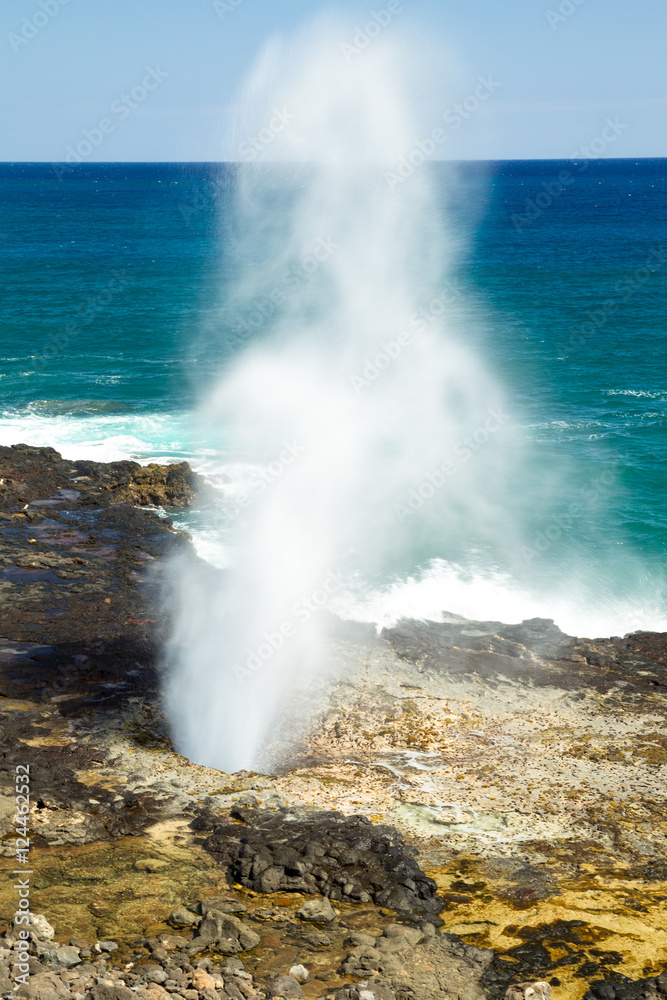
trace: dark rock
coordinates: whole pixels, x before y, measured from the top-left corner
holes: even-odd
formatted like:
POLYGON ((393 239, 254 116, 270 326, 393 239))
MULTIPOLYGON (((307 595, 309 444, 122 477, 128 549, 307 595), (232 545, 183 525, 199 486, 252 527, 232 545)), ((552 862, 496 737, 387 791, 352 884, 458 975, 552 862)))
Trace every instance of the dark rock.
POLYGON ((329 947, 332 943, 332 939, 327 934, 314 930, 303 930, 298 935, 299 940, 304 942, 314 949, 320 949, 329 947))
POLYGON ((177 927, 197 926, 201 921, 201 916, 184 907, 179 907, 171 913, 168 919, 171 924, 177 927))
POLYGON ((278 997, 285 998, 285 1000, 291 1000, 291 998, 303 998, 303 992, 299 983, 295 978, 289 975, 284 975, 278 977, 269 984, 266 989, 266 995, 271 998, 278 997))
POLYGON ((645 1000, 662 998, 667 997, 667 969, 656 978, 645 978, 633 981, 624 977, 618 981, 599 981, 592 983, 590 990, 584 996, 584 1000, 645 1000))
POLYGON ((446 623, 402 621, 393 628, 383 630, 382 637, 399 656, 428 670, 451 677, 478 678, 493 684, 499 675, 521 684, 525 679, 526 665, 530 664, 531 685, 536 688, 555 687, 572 692, 587 688, 607 695, 622 679, 627 695, 667 687, 667 633, 633 633, 623 638, 596 639, 574 638, 563 633, 548 619, 531 619, 516 625, 508 625, 498 622, 475 622, 464 620, 446 623))
POLYGON ((192 954, 212 949, 223 954, 232 954, 252 949, 258 945, 260 941, 259 935, 232 914, 226 914, 210 908, 199 926, 197 935, 187 947, 187 951, 192 954))
MULTIPOLYGON (((191 506, 197 502, 205 484, 203 478, 194 472, 186 461, 178 464, 162 465, 152 463, 143 467, 134 462, 110 463, 115 480, 106 487, 111 494, 113 503, 128 503, 139 506, 191 506)), ((89 469, 95 470, 97 463, 85 463, 89 469)), ((78 462, 79 469, 85 465, 78 462)))
POLYGON ((226 865, 233 880, 257 892, 299 892, 328 896, 331 900, 364 901, 371 899, 378 905, 393 909, 406 918, 436 922, 443 903, 436 895, 436 883, 423 874, 415 859, 416 850, 406 845, 398 831, 392 827, 373 824, 363 816, 346 817, 336 812, 317 812, 300 819, 288 811, 274 812, 246 809, 232 810, 231 818, 241 820, 243 825, 219 819, 220 824, 203 844, 221 863, 226 865))
POLYGON ((224 970, 228 970, 232 972, 244 971, 245 969, 244 963, 239 959, 235 957, 224 960, 223 966, 222 966, 224 970))
POLYGON ((130 989, 120 986, 110 986, 99 984, 92 988, 88 996, 92 1000, 135 1000, 135 995, 130 989))
MULTIPOLYGON (((69 717, 103 715, 142 699, 152 701, 158 693, 157 664, 166 623, 166 611, 156 609, 153 567, 170 551, 188 549, 187 537, 173 529, 171 522, 150 512, 115 504, 110 485, 125 471, 97 464, 85 483, 73 482, 81 472, 52 449, 0 447, 0 508, 11 517, 0 521, 0 695, 35 704, 34 724, 0 709, 0 786, 14 785, 13 768, 30 757, 32 778, 54 826, 42 823, 36 843, 41 847, 84 843, 140 833, 160 812, 159 803, 149 794, 140 797, 126 791, 121 802, 110 790, 81 784, 75 772, 94 769, 105 760, 105 753, 75 740, 60 746, 29 746, 22 742, 40 736, 39 717, 44 702, 51 702, 55 711, 69 717), (37 522, 23 517, 25 503, 50 505, 34 507, 46 515, 37 522), (78 808, 77 822, 67 821, 78 808)), ((167 733, 140 731, 134 737, 142 746, 161 739, 168 748, 167 733)))
POLYGON ((161 967, 156 965, 151 966, 145 966, 140 968, 141 976, 147 982, 162 984, 169 978, 169 974, 161 967))

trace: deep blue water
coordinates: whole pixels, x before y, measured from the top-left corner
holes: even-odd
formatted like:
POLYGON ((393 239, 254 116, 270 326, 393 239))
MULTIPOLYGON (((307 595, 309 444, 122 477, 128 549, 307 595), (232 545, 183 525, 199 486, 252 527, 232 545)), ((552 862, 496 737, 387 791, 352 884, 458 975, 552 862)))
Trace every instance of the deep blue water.
MULTIPOLYGON (((505 387, 513 419, 536 456, 516 488, 515 501, 529 546, 543 547, 539 561, 564 578, 571 563, 584 564, 602 586, 589 602, 607 600, 609 611, 594 623, 620 620, 615 632, 641 627, 667 627, 664 566, 667 547, 667 160, 603 160, 583 162, 534 161, 460 164, 451 228, 462 237, 454 279, 463 292, 451 306, 452 319, 505 387), (548 471, 565 457, 569 474, 552 483, 548 471)), ((1 336, 0 341, 0 442, 52 444, 71 457, 187 458, 204 470, 216 460, 205 432, 192 430, 189 418, 198 398, 249 337, 225 307, 225 293, 236 272, 238 250, 230 205, 238 168, 224 165, 135 164, 83 165, 67 168, 45 164, 0 165, 1 336)), ((444 189, 452 167, 432 166, 444 189)), ((544 583, 538 609, 550 613, 544 583)))

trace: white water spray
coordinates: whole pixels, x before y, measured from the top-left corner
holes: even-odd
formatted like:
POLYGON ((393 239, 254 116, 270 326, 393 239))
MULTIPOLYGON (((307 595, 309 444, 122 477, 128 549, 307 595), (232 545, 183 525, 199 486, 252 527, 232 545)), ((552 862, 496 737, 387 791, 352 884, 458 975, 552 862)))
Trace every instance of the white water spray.
POLYGON ((510 517, 497 499, 509 495, 508 417, 499 389, 451 328, 448 305, 454 286, 448 276, 455 247, 435 191, 432 166, 414 153, 418 133, 407 96, 408 52, 385 38, 376 39, 357 59, 345 60, 336 36, 321 28, 289 46, 270 45, 252 76, 238 115, 238 143, 254 159, 238 171, 236 214, 238 274, 225 313, 248 342, 203 405, 201 416, 233 460, 263 461, 269 473, 231 524, 230 566, 221 572, 180 562, 172 573, 177 612, 169 654, 172 666, 166 701, 180 749, 192 759, 229 771, 270 763, 269 745, 285 747, 308 713, 304 694, 328 670, 323 632, 327 609, 334 609, 347 583, 375 580, 410 559, 415 566, 435 548, 452 558, 476 544, 482 560, 495 547, 518 548, 510 517), (400 181, 396 172, 403 161, 415 167, 400 181))

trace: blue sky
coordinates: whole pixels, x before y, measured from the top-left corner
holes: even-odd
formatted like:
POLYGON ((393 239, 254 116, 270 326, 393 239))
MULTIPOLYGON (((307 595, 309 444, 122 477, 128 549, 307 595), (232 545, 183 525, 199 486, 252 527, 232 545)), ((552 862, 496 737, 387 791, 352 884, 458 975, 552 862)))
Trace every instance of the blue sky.
POLYGON ((314 0, 3 0, 0 10, 0 114, 0 161, 60 161, 89 133, 97 140, 100 120, 113 122, 87 160, 212 160, 231 157, 222 140, 229 128, 235 93, 263 43, 276 32, 289 32, 320 9, 339 10, 350 25, 350 39, 391 3, 394 11, 385 32, 426 34, 432 45, 455 53, 460 68, 453 93, 433 95, 434 107, 449 107, 471 95, 480 76, 492 76, 500 85, 469 125, 447 147, 447 156, 460 159, 566 158, 591 142, 601 156, 667 156, 667 61, 663 52, 667 31, 666 0, 378 0, 375 4, 353 0, 322 4, 314 0))

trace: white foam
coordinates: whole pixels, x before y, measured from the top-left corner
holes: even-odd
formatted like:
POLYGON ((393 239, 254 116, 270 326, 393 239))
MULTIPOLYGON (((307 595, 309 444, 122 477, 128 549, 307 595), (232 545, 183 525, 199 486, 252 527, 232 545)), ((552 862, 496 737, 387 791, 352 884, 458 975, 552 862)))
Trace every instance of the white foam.
POLYGON ((576 636, 603 637, 626 634, 633 631, 667 631, 667 614, 664 603, 647 580, 644 594, 615 599, 607 586, 595 594, 577 580, 566 580, 557 588, 534 593, 521 586, 507 574, 499 571, 468 570, 459 565, 434 558, 421 573, 396 580, 386 586, 370 589, 361 582, 352 583, 332 604, 332 610, 345 619, 376 624, 378 629, 391 627, 402 619, 441 622, 450 614, 478 621, 496 621, 510 624, 533 618, 551 619, 565 633, 576 636))
POLYGON ((109 462, 130 459, 146 464, 152 461, 181 461, 190 454, 187 414, 137 414, 77 416, 50 416, 27 412, 29 413, 5 413, 0 421, 0 444, 7 446, 22 443, 38 447, 54 447, 65 459, 109 462))
POLYGON ((639 398, 658 399, 663 399, 667 398, 667 391, 631 390, 607 390, 605 395, 612 396, 627 396, 639 398))

